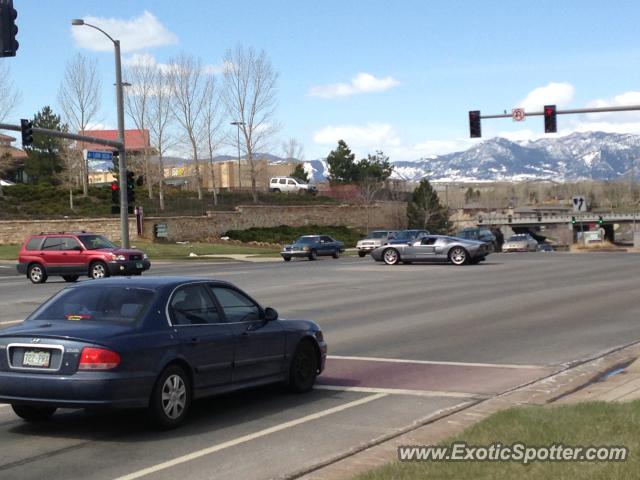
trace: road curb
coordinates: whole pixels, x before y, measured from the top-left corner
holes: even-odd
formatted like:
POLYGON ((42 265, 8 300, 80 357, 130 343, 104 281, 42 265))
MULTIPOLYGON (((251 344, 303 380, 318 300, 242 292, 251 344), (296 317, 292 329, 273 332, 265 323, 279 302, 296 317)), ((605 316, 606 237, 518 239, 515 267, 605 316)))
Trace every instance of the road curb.
POLYGON ((384 438, 362 445, 340 455, 326 459, 314 465, 282 478, 291 479, 318 480, 343 480, 350 479, 356 475, 384 465, 397 459, 397 448, 402 445, 430 445, 439 443, 452 436, 457 435, 470 426, 501 410, 524 405, 543 405, 552 403, 582 389, 601 378, 606 373, 621 365, 628 364, 640 356, 640 341, 629 344, 567 366, 561 370, 546 377, 510 390, 485 400, 481 400, 467 407, 442 414, 408 430, 393 433, 384 438))

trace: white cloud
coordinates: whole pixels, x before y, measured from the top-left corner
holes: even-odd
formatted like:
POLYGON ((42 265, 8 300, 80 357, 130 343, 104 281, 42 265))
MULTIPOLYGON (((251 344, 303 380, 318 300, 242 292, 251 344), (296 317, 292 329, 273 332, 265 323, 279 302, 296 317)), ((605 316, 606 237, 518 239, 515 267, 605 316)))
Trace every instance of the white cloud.
MULTIPOLYGON (((96 26, 102 29, 115 39, 120 40, 122 52, 129 52, 178 43, 178 37, 167 29, 152 13, 145 11, 142 15, 128 20, 113 18, 104 18, 91 16, 83 17, 85 22, 96 26)), ((96 51, 113 51, 113 45, 103 34, 92 28, 84 26, 71 26, 71 32, 75 42, 78 47, 96 51)))
POLYGON ((359 94, 385 91, 400 85, 399 81, 390 76, 378 78, 371 74, 362 72, 357 74, 349 83, 339 83, 324 85, 312 86, 309 91, 309 95, 329 99, 341 97, 347 97, 359 94))
POLYGON ((365 126, 351 125, 345 125, 327 126, 313 133, 313 139, 315 143, 323 145, 332 145, 336 144, 338 140, 342 139, 355 149, 358 150, 383 149, 389 146, 399 146, 401 141, 391 125, 384 123, 369 123, 365 126))
POLYGON ((573 98, 576 89, 570 84, 565 82, 561 83, 552 82, 545 86, 536 88, 527 94, 527 96, 516 106, 523 108, 527 111, 531 112, 536 111, 542 111, 544 105, 556 105, 560 106, 567 105, 573 98))

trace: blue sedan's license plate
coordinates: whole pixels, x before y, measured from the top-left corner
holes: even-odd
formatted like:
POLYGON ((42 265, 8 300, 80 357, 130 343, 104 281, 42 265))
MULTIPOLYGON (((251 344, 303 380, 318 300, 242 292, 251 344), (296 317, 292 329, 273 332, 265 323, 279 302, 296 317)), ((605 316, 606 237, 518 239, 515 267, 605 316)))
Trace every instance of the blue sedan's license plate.
POLYGON ((23 361, 23 366, 38 367, 48 368, 50 363, 50 353, 45 351, 38 351, 28 350, 24 352, 23 361))
POLYGON ((136 264, 136 268, 141 269, 143 268, 143 263, 141 262, 137 262, 136 264))

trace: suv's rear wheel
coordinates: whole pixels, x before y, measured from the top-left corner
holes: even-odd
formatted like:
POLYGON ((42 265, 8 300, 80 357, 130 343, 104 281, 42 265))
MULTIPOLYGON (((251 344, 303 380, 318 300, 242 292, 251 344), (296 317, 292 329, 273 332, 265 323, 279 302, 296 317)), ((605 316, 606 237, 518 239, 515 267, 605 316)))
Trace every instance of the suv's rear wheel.
POLYGON ((48 276, 44 267, 37 263, 33 263, 35 264, 30 265, 28 269, 27 276, 32 283, 37 284, 46 282, 48 276))
POLYGON ((94 262, 90 265, 89 270, 89 277, 93 279, 97 279, 104 278, 109 276, 109 272, 105 263, 98 261, 99 262, 94 262))

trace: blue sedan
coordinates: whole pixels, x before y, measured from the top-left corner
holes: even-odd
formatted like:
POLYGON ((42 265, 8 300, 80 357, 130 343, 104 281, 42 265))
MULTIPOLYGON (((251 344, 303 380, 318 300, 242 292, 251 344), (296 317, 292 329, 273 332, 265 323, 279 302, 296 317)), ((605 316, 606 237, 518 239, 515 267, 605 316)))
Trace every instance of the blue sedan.
POLYGON ((0 403, 10 403, 16 414, 29 422, 48 420, 58 408, 147 408, 158 425, 165 428, 177 427, 185 420, 193 399, 253 386, 282 382, 295 392, 309 391, 324 368, 327 348, 322 332, 314 322, 306 320, 282 320, 273 308, 264 308, 236 286, 222 281, 180 277, 108 278, 99 282, 83 282, 64 289, 43 304, 21 324, 4 330, 0 333, 0 403))

